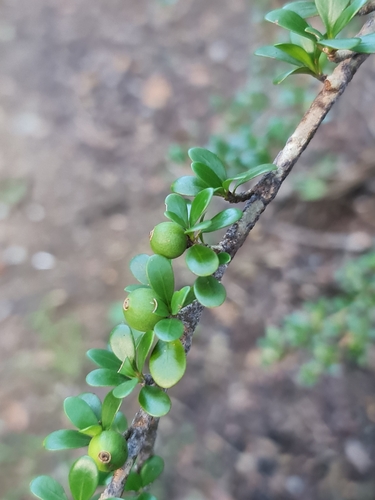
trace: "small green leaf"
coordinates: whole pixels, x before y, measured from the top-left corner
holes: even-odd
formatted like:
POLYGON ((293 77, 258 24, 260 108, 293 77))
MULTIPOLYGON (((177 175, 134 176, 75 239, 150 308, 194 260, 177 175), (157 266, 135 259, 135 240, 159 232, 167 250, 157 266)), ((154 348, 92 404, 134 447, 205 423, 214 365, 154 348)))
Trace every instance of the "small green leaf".
MULTIPOLYGON (((142 373, 145 361, 151 349, 154 339, 154 335, 153 331, 146 331, 143 335, 138 346, 137 351, 137 368, 140 373, 142 373)), ((172 300, 173 303, 173 297, 172 300)))
MULTIPOLYGON (((283 51, 274 46, 267 45, 269 46, 264 46, 260 47, 255 51, 255 55, 274 59, 289 63, 299 67, 301 67, 301 62, 293 57, 292 57, 283 51)), ((224 181, 223 186, 229 185, 228 180, 224 181)))
POLYGON ((198 178, 194 176, 184 176, 177 179, 171 186, 171 190, 172 192, 187 196, 195 196, 201 191, 209 186, 198 178))
POLYGON ((164 460, 160 456, 154 455, 145 461, 140 472, 143 488, 154 482, 162 473, 164 469, 164 460))
POLYGON ((285 9, 278 9, 268 13, 264 18, 268 21, 274 23, 288 30, 315 41, 315 36, 305 32, 305 30, 309 25, 305 20, 295 12, 285 9))
POLYGON ((375 33, 367 35, 365 35, 360 37, 360 43, 355 47, 355 51, 359 53, 365 53, 369 54, 375 52, 375 33))
POLYGON ((339 50, 348 50, 352 49, 354 50, 356 46, 360 43, 360 38, 349 38, 347 39, 323 39, 319 40, 319 45, 339 50))
POLYGON ((195 232, 199 232, 205 230, 211 226, 212 224, 213 223, 209 220, 205 221, 203 221, 191 227, 185 231, 185 234, 190 234, 195 232))
POLYGON ((315 73, 315 67, 314 62, 312 58, 309 53, 308 53, 301 47, 292 43, 281 43, 274 46, 279 49, 298 60, 301 62, 303 66, 310 68, 315 73))
POLYGON ((99 425, 93 425, 83 429, 79 429, 81 430, 79 432, 88 436, 93 437, 101 433, 103 429, 101 425, 97 424, 99 425))
POLYGON ((116 415, 111 427, 111 430, 113 430, 117 432, 122 434, 126 431, 128 427, 128 423, 126 418, 124 414, 120 411, 119 410, 116 415))
POLYGON ((128 378, 137 378, 137 374, 135 370, 134 364, 128 359, 130 358, 125 358, 118 372, 128 378))
POLYGON ((143 493, 134 499, 135 500, 157 500, 157 498, 153 495, 147 492, 143 492, 143 493))
POLYGON ((41 500, 68 500, 63 488, 58 482, 49 476, 44 475, 36 478, 31 482, 30 486, 30 490, 32 494, 41 500))
POLYGON ((169 259, 160 255, 153 255, 148 262, 146 271, 151 286, 155 292, 165 304, 169 305, 171 301, 174 291, 174 274, 171 262, 169 259))
POLYGON ((156 417, 160 417, 166 415, 170 410, 171 406, 171 402, 169 396, 163 391, 159 387, 153 386, 143 386, 140 392, 138 400, 140 405, 143 409, 145 411, 152 416, 156 417))
POLYGON ((318 15, 318 12, 314 1, 296 1, 295 2, 289 3, 283 6, 282 8, 284 9, 291 10, 298 14, 299 16, 303 18, 307 18, 312 17, 318 15))
POLYGON ((125 287, 124 290, 125 291, 129 293, 140 288, 149 288, 149 286, 140 284, 133 284, 125 287))
POLYGON ((226 252, 220 252, 218 255, 219 262, 219 266, 228 264, 231 260, 231 256, 226 252))
POLYGON ((108 393, 103 401, 102 418, 102 424, 103 430, 107 430, 111 428, 116 415, 123 401, 116 396, 114 396, 113 391, 108 393))
POLYGON ((316 43, 311 40, 301 36, 295 33, 291 32, 290 37, 292 44, 297 45, 304 49, 308 54, 314 56, 315 54, 316 47, 316 43))
POLYGON ((171 212, 177 215, 182 222, 183 227, 188 227, 188 216, 187 203, 185 199, 179 195, 173 193, 166 196, 165 203, 167 212, 171 212))
POLYGON ((226 297, 226 292, 224 286, 220 283, 212 276, 206 277, 198 277, 194 284, 194 289, 197 300, 204 306, 209 308, 219 306, 225 301, 226 297))
POLYGON ((181 290, 174 292, 171 303, 171 309, 172 315, 177 315, 184 305, 186 299, 190 291, 190 286, 186 286, 181 289, 181 290))
POLYGON ((224 165, 218 156, 206 149, 197 147, 189 149, 188 154, 192 162, 196 162, 201 163, 208 166, 215 173, 217 177, 223 181, 226 179, 227 175, 226 170, 224 165))
POLYGON ((116 387, 113 391, 113 395, 117 398, 124 398, 131 394, 139 382, 138 378, 133 378, 123 383, 116 387))
POLYGON ((126 377, 120 374, 108 369, 98 369, 89 373, 86 378, 86 382, 90 385, 94 387, 116 386, 120 384, 126 380, 126 377))
POLYGON ((155 325, 154 332, 159 339, 166 342, 170 342, 178 339, 182 336, 184 332, 184 328, 183 324, 179 319, 172 318, 162 320, 155 325))
POLYGON ((150 357, 149 366, 151 374, 156 383, 163 388, 169 388, 176 384, 182 377, 186 368, 186 357, 184 349, 180 341, 166 342, 159 340, 155 346, 150 357))
POLYGON ((203 231, 206 233, 211 232, 227 227, 236 222, 242 217, 243 212, 239 209, 233 208, 229 208, 219 213, 211 219, 212 223, 210 227, 203 231))
POLYGON ((114 328, 111 332, 109 341, 111 348, 113 352, 120 361, 122 361, 127 357, 132 361, 135 356, 135 351, 134 338, 131 330, 129 326, 124 324, 120 324, 114 328))
POLYGON ((308 26, 305 30, 305 32, 314 35, 315 39, 314 42, 311 41, 311 43, 314 43, 314 44, 321 39, 325 38, 324 37, 322 33, 316 29, 310 26, 308 26))
POLYGON ((334 37, 350 22, 360 9, 363 5, 367 3, 367 0, 353 0, 353 2, 342 11, 333 26, 332 33, 334 37))
POLYGON ((99 479, 99 472, 93 459, 88 456, 82 456, 71 466, 69 474, 69 485, 74 500, 90 500, 98 485, 99 479))
POLYGON ((64 411, 66 415, 73 425, 80 429, 84 429, 90 426, 98 424, 98 419, 93 411, 90 407, 87 402, 82 399, 78 397, 67 397, 64 402, 64 411))
POLYGON ((195 274, 199 276, 207 276, 212 274, 218 269, 219 265, 219 260, 217 254, 211 249, 202 245, 194 245, 188 249, 185 256, 185 260, 188 268, 195 274))
POLYGON ((340 16, 349 3, 350 0, 314 0, 319 14, 326 28, 327 32, 328 38, 333 38, 333 28, 337 20, 340 16))
POLYGON ((84 447, 88 445, 91 439, 90 437, 80 433, 79 431, 73 430, 59 430, 53 432, 46 437, 43 442, 44 447, 48 450, 55 450, 72 449, 84 447))
POLYGON ((204 164, 199 162, 192 162, 191 167, 196 176, 211 187, 214 188, 220 188, 222 184, 222 181, 211 168, 204 164))
POLYGON ((208 188, 201 191, 194 199, 191 206, 189 221, 190 226, 194 226, 198 221, 205 213, 212 199, 214 192, 213 188, 208 188))
POLYGON ((316 74, 312 72, 309 68, 305 68, 301 67, 303 68, 297 68, 283 73, 274 79, 273 82, 276 85, 281 83, 288 77, 294 74, 305 74, 316 77, 316 74))
POLYGON ((142 482, 141 478, 139 474, 133 471, 131 471, 126 481, 125 487, 125 491, 139 491, 142 487, 142 482))
POLYGON ((101 368, 107 368, 112 370, 117 371, 121 365, 121 361, 111 352, 107 350, 101 349, 90 349, 86 354, 88 358, 101 368))
POLYGON ((235 185, 233 189, 234 193, 238 187, 243 184, 247 182, 260 175, 273 171, 277 171, 277 166, 273 164, 263 164, 253 167, 249 170, 229 179, 225 183, 225 189, 229 189, 230 185, 235 181, 235 185))
POLYGON ((145 254, 139 254, 134 257, 130 262, 129 266, 132 273, 137 280, 144 285, 148 285, 148 283, 146 271, 147 262, 149 258, 149 255, 145 254))
MULTIPOLYGON (((164 213, 165 217, 178 224, 185 229, 187 226, 187 222, 185 225, 185 223, 178 215, 173 212, 169 211, 165 211, 164 213)), ((180 195, 175 195, 178 196, 180 195)))
POLYGON ((101 420, 101 414, 102 404, 99 398, 96 394, 92 393, 83 393, 78 396, 78 397, 86 402, 90 407, 92 409, 98 420, 98 421, 101 420))

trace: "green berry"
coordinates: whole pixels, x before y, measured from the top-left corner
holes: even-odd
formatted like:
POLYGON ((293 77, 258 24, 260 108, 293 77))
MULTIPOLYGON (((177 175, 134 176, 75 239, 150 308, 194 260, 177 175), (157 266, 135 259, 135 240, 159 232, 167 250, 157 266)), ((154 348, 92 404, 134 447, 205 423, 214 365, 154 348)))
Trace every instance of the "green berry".
POLYGON ((153 329, 156 323, 163 318, 155 313, 159 300, 152 289, 148 288, 140 288, 131 292, 125 300, 123 306, 124 317, 129 326, 137 330, 145 332, 153 329))
POLYGON ((187 246, 187 237, 184 232, 184 229, 178 224, 174 222, 162 222, 153 229, 150 234, 150 245, 155 254, 158 254, 170 259, 176 258, 183 254, 187 246))
POLYGON ((111 430, 107 430, 93 437, 90 442, 88 448, 88 454, 95 462, 99 470, 103 472, 109 472, 119 468, 124 464, 128 456, 127 442, 123 436, 117 432, 111 430))

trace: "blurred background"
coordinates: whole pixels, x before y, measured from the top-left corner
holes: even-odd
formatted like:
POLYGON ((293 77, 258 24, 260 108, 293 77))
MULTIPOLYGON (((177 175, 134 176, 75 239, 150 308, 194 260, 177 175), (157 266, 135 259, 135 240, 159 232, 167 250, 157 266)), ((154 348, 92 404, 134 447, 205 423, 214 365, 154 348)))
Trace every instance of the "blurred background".
MULTIPOLYGON (((273 159, 321 86, 301 76, 274 88, 271 78, 285 69, 251 55, 257 46, 283 39, 284 33, 262 22, 265 11, 284 5, 278 1, 170 0, 0 0, 0 377, 0 496, 5 500, 27 500, 30 478, 47 473, 64 483, 74 453, 42 451, 43 436, 68 424, 62 412, 63 398, 89 390, 84 377, 93 367, 84 355, 87 348, 103 348, 112 327, 122 320, 123 287, 132 282, 127 263, 135 254, 149 252, 148 233, 163 217, 164 199, 174 178, 190 173, 186 152, 191 145, 205 145, 220 154, 234 173, 273 159)), ((189 355, 187 374, 172 392, 173 411, 161 421, 156 451, 166 460, 166 471, 152 490, 160 500, 374 500, 375 494, 375 356, 372 344, 374 338, 375 128, 375 58, 370 57, 319 131, 294 171, 224 276, 229 298, 220 308, 205 312, 189 355)), ((130 421, 138 406, 134 397, 123 408, 130 421)), ((181 279, 192 279, 177 260, 181 279)))

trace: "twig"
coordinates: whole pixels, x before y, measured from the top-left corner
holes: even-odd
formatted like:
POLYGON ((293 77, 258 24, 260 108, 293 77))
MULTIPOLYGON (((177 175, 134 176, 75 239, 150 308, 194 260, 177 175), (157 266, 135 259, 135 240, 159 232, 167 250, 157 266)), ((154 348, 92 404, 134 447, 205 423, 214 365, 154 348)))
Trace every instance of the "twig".
MULTIPOLYGON (((325 81, 321 91, 286 144, 284 148, 277 156, 274 162, 278 167, 277 171, 265 175, 252 190, 250 199, 246 203, 242 219, 229 228, 219 246, 233 257, 245 241, 249 233, 267 206, 275 197, 281 185, 313 137, 325 117, 338 98, 344 91, 363 62, 368 58, 368 54, 356 54, 341 63, 325 81)), ((155 426, 155 419, 140 409, 136 415, 128 432, 129 459, 123 467, 115 472, 112 480, 101 496, 100 500, 121 496, 123 491, 126 480, 137 457, 148 442, 148 434, 154 432, 155 426)), ((185 330, 182 340, 186 354, 190 349, 194 331, 200 319, 203 309, 199 303, 195 302, 180 312, 180 317, 184 323, 185 330)), ((228 265, 226 265, 220 267, 216 275, 218 279, 222 277, 228 265)), ((365 24, 365 28, 370 33, 373 26, 373 18, 365 24)))
POLYGON ((365 5, 358 11, 357 15, 359 15, 361 16, 369 14, 375 11, 375 0, 372 0, 365 5))

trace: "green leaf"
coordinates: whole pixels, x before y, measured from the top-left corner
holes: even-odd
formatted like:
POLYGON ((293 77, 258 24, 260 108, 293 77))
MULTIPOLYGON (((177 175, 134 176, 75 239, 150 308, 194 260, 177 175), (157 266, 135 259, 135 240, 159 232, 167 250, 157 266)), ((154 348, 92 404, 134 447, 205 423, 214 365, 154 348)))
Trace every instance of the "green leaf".
POLYGON ((59 430, 53 432, 46 437, 43 442, 44 447, 48 450, 55 450, 72 449, 84 447, 88 445, 91 439, 90 437, 80 433, 79 431, 73 430, 59 430))
POLYGON ((86 354, 88 358, 101 368, 107 368, 112 370, 117 371, 121 365, 121 361, 111 352, 107 350, 101 349, 90 349, 86 354))
POLYGON ((367 3, 367 0, 353 0, 353 2, 342 11, 333 26, 332 33, 334 37, 350 22, 360 9, 363 5, 367 3))
POLYGON ((197 147, 189 149, 188 154, 192 162, 196 162, 201 163, 208 166, 215 173, 217 177, 223 181, 226 179, 227 175, 226 170, 224 165, 218 156, 206 149, 197 147))
POLYGON ((170 304, 174 291, 174 274, 171 262, 169 259, 160 255, 153 255, 148 262, 146 271, 151 286, 158 296, 168 305, 170 304))
POLYGON ((194 245, 188 249, 185 256, 185 260, 188 268, 195 274, 199 276, 207 276, 212 274, 218 269, 219 265, 219 260, 217 254, 211 249, 202 245, 194 245))
POLYGON ((305 32, 305 30, 309 25, 303 18, 296 13, 290 10, 284 9, 278 9, 268 13, 264 18, 268 21, 274 23, 288 30, 296 33, 304 37, 309 38, 315 42, 315 36, 305 32))
POLYGON ((170 410, 171 406, 171 402, 169 396, 163 391, 159 387, 153 386, 143 386, 140 392, 138 400, 140 405, 143 409, 145 411, 152 416, 156 417, 160 417, 166 415, 170 410))
POLYGON ((186 357, 184 349, 180 341, 166 342, 159 340, 155 346, 150 357, 149 366, 151 374, 156 383, 163 388, 169 388, 176 384, 182 377, 186 368, 186 357))
POLYGON ((64 411, 66 415, 73 425, 80 429, 84 429, 93 425, 98 425, 98 419, 93 411, 90 407, 87 402, 82 399, 78 397, 67 397, 64 402, 64 411))
POLYGON ((203 231, 206 233, 215 231, 226 227, 238 221, 242 216, 243 212, 239 209, 234 208, 230 208, 220 212, 215 216, 211 220, 212 223, 210 227, 203 231))
POLYGON ((230 185, 235 181, 235 185, 233 189, 234 193, 238 187, 243 184, 249 181, 258 176, 272 171, 276 171, 277 169, 276 165, 272 164, 262 164, 251 168, 251 169, 240 174, 227 180, 225 184, 225 189, 229 189, 230 185))
POLYGON ((171 309, 172 315, 177 315, 184 305, 186 299, 190 291, 190 286, 186 286, 181 289, 181 290, 174 292, 171 303, 171 309))
MULTIPOLYGON (((293 57, 289 56, 288 54, 274 46, 267 45, 269 46, 264 46, 260 47, 255 51, 255 55, 274 59, 289 63, 299 67, 301 67, 301 62, 293 57)), ((223 186, 227 185, 229 181, 225 180, 223 186)))
POLYGON ((109 341, 111 348, 113 352, 120 361, 124 361, 127 356, 133 362, 135 355, 135 351, 134 338, 131 330, 128 325, 120 324, 114 328, 111 332, 109 341))
POLYGON ((315 2, 311 1, 294 1, 296 2, 289 3, 283 6, 282 8, 284 9, 291 10, 298 14, 299 16, 303 18, 307 18, 312 17, 318 15, 318 11, 316 7, 315 2))
POLYGON ((319 40, 319 45, 323 45, 322 46, 340 50, 347 50, 354 49, 360 42, 360 38, 349 38, 347 39, 323 39, 319 40))
POLYGON ((177 179, 171 186, 171 191, 182 195, 189 196, 195 196, 201 191, 209 186, 198 178, 194 176, 184 176, 177 179))
POLYGON ((124 414, 120 411, 116 414, 116 415, 111 427, 111 430, 113 430, 122 434, 126 431, 128 427, 128 423, 126 418, 124 414))
POLYGON ((144 285, 148 285, 146 270, 147 262, 150 256, 146 254, 139 254, 132 258, 129 265, 131 271, 133 275, 138 281, 144 285))
POLYGON ((160 456, 154 455, 145 461, 140 472, 143 488, 154 482, 162 473, 164 469, 164 460, 160 456))
POLYGON ((359 53, 366 53, 370 54, 375 52, 375 33, 367 35, 365 35, 360 37, 360 43, 355 47, 355 51, 359 53))
POLYGON ((89 373, 86 378, 86 382, 90 385, 94 387, 116 386, 120 384, 126 380, 126 377, 120 374, 108 369, 98 369, 89 373))
POLYGON ((58 482, 49 476, 44 475, 36 478, 31 482, 30 486, 30 490, 32 494, 41 500, 68 500, 63 488, 58 482))
POLYGON ((219 262, 219 266, 228 264, 231 260, 231 256, 226 252, 220 252, 218 255, 219 262))
POLYGON ((140 284, 133 284, 125 287, 124 290, 125 291, 129 293, 140 288, 149 288, 149 286, 140 284))
POLYGON ((135 370, 134 364, 128 359, 130 358, 125 358, 118 372, 128 378, 137 378, 137 374, 135 370))
POLYGON ((99 398, 96 394, 92 393, 83 393, 78 396, 78 397, 86 402, 90 407, 92 409, 98 420, 98 421, 101 420, 101 416, 102 404, 99 398))
POLYGON ((305 74, 310 75, 315 77, 317 75, 308 68, 297 68, 284 73, 283 73, 274 79, 273 82, 276 85, 281 83, 288 77, 294 74, 305 74))
POLYGON ((190 234, 195 232, 199 232, 205 230, 211 226, 212 224, 213 223, 209 220, 205 221, 203 221, 191 227, 185 231, 186 234, 190 234))
POLYGON ((295 45, 297 45, 304 49, 309 55, 314 55, 317 47, 316 48, 316 43, 310 40, 295 33, 291 32, 290 35, 291 42, 295 45))
POLYGON ((310 26, 305 29, 305 32, 314 35, 315 38, 314 42, 311 41, 311 43, 314 43, 314 44, 321 39, 325 38, 324 37, 322 33, 316 29, 310 26))
POLYGON ((326 28, 327 32, 328 38, 332 38, 333 34, 333 28, 336 22, 342 13, 349 3, 350 0, 314 0, 319 14, 326 28))
POLYGON ((157 498, 153 495, 147 492, 143 492, 143 493, 134 499, 135 500, 157 500, 157 498))
POLYGON ((212 199, 214 192, 213 188, 208 188, 201 191, 194 199, 191 206, 189 221, 190 226, 194 226, 198 221, 205 213, 212 199))
POLYGON ((110 429, 112 425, 116 415, 123 401, 116 396, 114 396, 113 391, 108 393, 103 401, 102 418, 102 426, 104 430, 110 429))
POLYGON ((166 196, 165 203, 167 212, 171 212, 178 216, 178 217, 182 222, 181 226, 186 227, 188 226, 188 216, 187 203, 185 199, 179 195, 173 193, 166 196))
POLYGON ((282 43, 274 46, 293 57, 301 62, 303 66, 310 68, 315 73, 315 67, 314 62, 311 56, 301 47, 292 43, 282 43))
POLYGON ((125 487, 125 491, 139 491, 142 487, 142 482, 141 478, 139 474, 133 471, 131 471, 126 481, 125 487))
MULTIPOLYGON (((165 211, 164 213, 165 217, 169 218, 171 221, 175 222, 181 226, 185 229, 187 226, 187 222, 185 225, 185 223, 178 215, 173 212, 169 211, 165 211)), ((175 195, 178 196, 180 195, 175 195)))
POLYGON ((179 339, 183 335, 184 331, 184 327, 182 321, 174 318, 170 318, 162 320, 156 324, 154 328, 154 332, 159 339, 166 342, 170 342, 179 339))
MULTIPOLYGON (((144 333, 141 339, 137 349, 137 368, 140 373, 142 373, 145 361, 151 349, 154 339, 154 335, 153 331, 148 331, 144 333)), ((172 300, 173 303, 173 297, 172 300)))
POLYGON ((211 168, 204 164, 199 162, 192 162, 191 167, 196 176, 211 187, 214 188, 221 188, 222 184, 222 181, 211 168))
POLYGON ((99 479, 99 471, 93 459, 88 456, 82 456, 71 466, 69 474, 69 485, 74 500, 90 500, 98 485, 99 479))
POLYGON ((206 277, 198 277, 194 284, 194 289, 197 300, 204 306, 209 308, 214 307, 220 306, 224 302, 226 298, 226 292, 224 286, 220 283, 212 276, 206 277))
POLYGON ((139 382, 138 378, 133 378, 123 383, 116 387, 113 391, 113 395, 117 398, 124 398, 131 394, 139 382))
POLYGON ((101 433, 103 429, 101 425, 97 424, 98 425, 93 425, 83 429, 79 429, 81 430, 79 432, 88 436, 93 437, 101 433))

